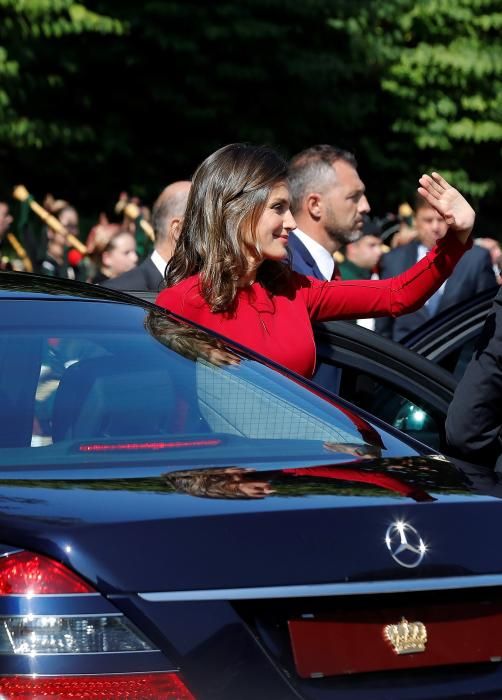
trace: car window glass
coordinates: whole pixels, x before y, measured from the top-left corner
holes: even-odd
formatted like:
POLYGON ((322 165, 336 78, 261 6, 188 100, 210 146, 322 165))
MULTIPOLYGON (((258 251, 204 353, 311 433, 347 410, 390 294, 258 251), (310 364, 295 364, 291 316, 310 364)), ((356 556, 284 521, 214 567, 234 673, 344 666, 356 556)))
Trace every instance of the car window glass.
POLYGON ((436 449, 440 450, 444 444, 444 422, 438 411, 421 397, 417 396, 414 392, 405 392, 403 389, 372 374, 366 373, 360 370, 346 367, 341 368, 329 362, 323 362, 316 379, 323 378, 323 386, 330 388, 325 382, 332 372, 336 380, 339 395, 358 406, 377 416, 394 427, 436 449))
POLYGON ((41 446, 52 444, 52 424, 55 398, 61 379, 69 367, 82 361, 87 357, 97 357, 107 355, 106 351, 99 343, 80 337, 52 337, 41 337, 40 372, 35 394, 33 423, 32 446, 41 446))
MULTIPOLYGON (((327 456, 353 454, 356 458, 416 454, 415 450, 352 411, 326 400, 282 374, 237 354, 205 333, 173 322, 165 314, 125 309, 114 318, 112 305, 79 303, 80 310, 58 317, 54 302, 44 320, 45 304, 37 302, 36 324, 30 329, 28 319, 16 318, 16 324, 8 328, 7 340, 0 344, 0 377, 5 395, 2 412, 17 430, 0 434, 0 448, 39 448, 40 460, 66 463, 80 459, 102 459, 119 451, 125 456, 143 448, 153 454, 159 449, 179 450, 212 447, 224 452, 222 459, 301 458, 306 455, 325 461, 327 456)), ((23 458, 4 453, 5 460, 23 458)))

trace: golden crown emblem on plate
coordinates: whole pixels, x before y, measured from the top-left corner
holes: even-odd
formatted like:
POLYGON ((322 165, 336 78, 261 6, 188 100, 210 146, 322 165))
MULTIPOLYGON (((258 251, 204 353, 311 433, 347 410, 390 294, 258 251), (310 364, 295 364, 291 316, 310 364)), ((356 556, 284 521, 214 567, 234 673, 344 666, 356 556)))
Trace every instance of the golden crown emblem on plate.
POLYGON ((399 655, 424 652, 427 641, 427 631, 425 625, 421 622, 408 622, 403 616, 401 620, 398 624, 390 624, 385 626, 383 632, 384 638, 392 644, 395 653, 399 655))

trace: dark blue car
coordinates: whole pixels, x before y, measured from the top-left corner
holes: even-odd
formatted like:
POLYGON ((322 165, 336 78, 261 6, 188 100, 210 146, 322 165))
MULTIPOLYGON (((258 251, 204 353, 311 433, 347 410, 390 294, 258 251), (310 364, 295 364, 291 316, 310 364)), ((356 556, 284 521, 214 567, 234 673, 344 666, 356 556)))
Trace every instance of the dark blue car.
POLYGON ((501 489, 496 475, 484 467, 453 461, 360 408, 143 301, 100 288, 20 274, 0 274, 0 698, 165 698, 207 700, 281 700, 502 698, 502 551, 497 541, 502 522, 501 489))

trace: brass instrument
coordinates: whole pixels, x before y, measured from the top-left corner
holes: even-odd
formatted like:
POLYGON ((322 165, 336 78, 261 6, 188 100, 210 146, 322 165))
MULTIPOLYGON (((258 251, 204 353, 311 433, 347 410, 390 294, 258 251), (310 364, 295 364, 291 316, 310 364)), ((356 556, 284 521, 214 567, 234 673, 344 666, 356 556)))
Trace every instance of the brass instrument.
MULTIPOLYGON (((87 248, 77 237, 72 234, 62 225, 60 221, 35 201, 31 200, 29 205, 33 212, 39 216, 52 230, 65 236, 68 243, 85 256, 87 253, 87 248)), ((17 185, 13 192, 13 197, 19 201, 23 202, 30 198, 30 194, 26 188, 22 185, 17 185)))
POLYGON ((14 234, 9 232, 6 237, 16 254, 22 261, 26 272, 33 272, 33 267, 32 262, 27 253, 25 249, 14 234))
MULTIPOLYGON (((125 215, 133 221, 137 221, 141 214, 139 207, 133 203, 129 203, 125 206, 124 211, 125 215)), ((140 226, 144 232, 151 240, 153 243, 155 240, 155 236, 153 228, 150 223, 141 218, 139 222, 140 226)))

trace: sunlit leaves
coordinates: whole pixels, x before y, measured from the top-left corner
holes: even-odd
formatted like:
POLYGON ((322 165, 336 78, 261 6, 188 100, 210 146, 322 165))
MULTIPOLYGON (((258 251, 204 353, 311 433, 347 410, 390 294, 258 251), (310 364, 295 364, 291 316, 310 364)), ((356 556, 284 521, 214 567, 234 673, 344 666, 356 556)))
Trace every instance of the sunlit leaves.
MULTIPOLYGON (((387 0, 377 3, 367 3, 359 18, 359 30, 364 37, 367 51, 375 56, 381 65, 380 85, 394 102, 395 112, 391 128, 395 134, 409 137, 417 149, 440 161, 434 153, 444 153, 444 165, 459 164, 456 173, 463 172, 462 181, 467 192, 477 196, 489 190, 489 180, 476 182, 474 172, 476 164, 468 155, 468 145, 502 145, 502 114, 501 110, 502 78, 502 43, 500 39, 502 16, 499 3, 494 0, 387 0)), ((360 40, 352 24, 348 24, 354 41, 360 40)), ((487 169, 479 175, 489 178, 491 169, 487 169)))
POLYGON ((106 188, 133 189, 155 196, 169 180, 189 176, 203 157, 223 143, 235 140, 271 143, 287 156, 313 143, 331 142, 356 151, 375 214, 412 195, 418 174, 431 166, 454 173, 454 182, 475 198, 489 193, 491 183, 499 183, 502 112, 502 54, 500 36, 502 17, 498 0, 220 0, 146 0, 139 4, 130 0, 0 0, 0 146, 22 167, 40 171, 77 189, 81 179, 94 201, 106 188), (48 149, 58 157, 45 158, 48 149))

